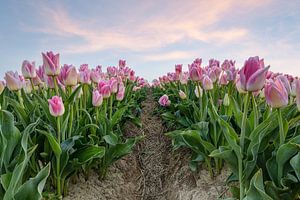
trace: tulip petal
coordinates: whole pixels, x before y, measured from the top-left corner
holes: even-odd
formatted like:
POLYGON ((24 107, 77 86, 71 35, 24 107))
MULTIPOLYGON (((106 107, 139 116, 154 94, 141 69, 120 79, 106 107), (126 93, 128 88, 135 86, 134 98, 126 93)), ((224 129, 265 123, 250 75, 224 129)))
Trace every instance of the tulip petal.
MULTIPOLYGON (((258 69, 255 73, 251 75, 247 82, 246 89, 248 91, 257 91, 262 89, 265 83, 266 77, 266 73, 268 70, 270 66, 267 66, 269 67, 258 69)), ((242 80, 242 75, 241 77, 241 82, 242 80)))

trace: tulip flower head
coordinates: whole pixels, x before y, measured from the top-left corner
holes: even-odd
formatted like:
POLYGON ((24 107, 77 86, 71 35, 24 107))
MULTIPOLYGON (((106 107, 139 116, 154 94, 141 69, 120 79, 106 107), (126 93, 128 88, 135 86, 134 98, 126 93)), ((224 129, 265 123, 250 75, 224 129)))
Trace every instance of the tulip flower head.
POLYGON ((18 72, 15 72, 9 71, 5 73, 5 77, 4 79, 6 80, 6 84, 9 90, 13 91, 17 91, 21 89, 22 89, 25 84, 25 81, 23 77, 18 74, 18 72))
POLYGON ((278 108, 286 106, 288 103, 289 98, 288 97, 288 93, 284 85, 280 79, 276 79, 275 81, 269 80, 265 85, 265 96, 267 104, 271 106, 273 108, 278 108))
POLYGON ((97 90, 94 90, 92 94, 92 102, 93 106, 98 107, 102 105, 103 101, 103 97, 101 93, 97 90))
POLYGON ((49 76, 55 76, 59 75, 60 71, 60 65, 59 54, 54 55, 54 54, 51 50, 50 52, 44 53, 42 53, 43 60, 43 64, 45 71, 45 73, 49 76))
POLYGON ((208 77, 210 76, 204 75, 202 81, 202 85, 204 90, 212 90, 213 88, 213 84, 212 80, 208 77))
POLYGON ((4 81, 0 81, 0 96, 4 90, 6 86, 4 81))
POLYGON ((37 76, 35 66, 35 62, 30 63, 29 61, 25 60, 24 62, 23 60, 22 67, 22 73, 24 77, 24 78, 28 79, 26 78, 35 78, 37 76))
POLYGON ((162 96, 161 96, 159 100, 160 101, 158 101, 161 106, 166 107, 170 106, 171 102, 169 99, 169 98, 166 94, 162 96))
POLYGON ((186 94, 181 90, 179 92, 179 97, 183 100, 187 98, 186 94))
POLYGON ((269 68, 269 65, 268 67, 264 67, 264 61, 257 56, 255 57, 250 57, 245 63, 243 67, 240 71, 240 75, 241 89, 245 91, 257 91, 262 89, 265 83, 266 78, 266 74, 269 68))
POLYGON ((77 85, 77 75, 78 77, 77 71, 75 67, 71 65, 67 65, 65 64, 61 69, 59 76, 58 75, 59 80, 63 85, 68 86, 73 86, 77 85))
POLYGON ((57 96, 53 96, 52 98, 48 100, 49 106, 49 110, 51 115, 55 117, 58 117, 63 115, 65 111, 64 105, 61 97, 57 96))
POLYGON ((223 104, 225 106, 229 106, 230 104, 230 99, 228 93, 226 93, 224 97, 223 104))

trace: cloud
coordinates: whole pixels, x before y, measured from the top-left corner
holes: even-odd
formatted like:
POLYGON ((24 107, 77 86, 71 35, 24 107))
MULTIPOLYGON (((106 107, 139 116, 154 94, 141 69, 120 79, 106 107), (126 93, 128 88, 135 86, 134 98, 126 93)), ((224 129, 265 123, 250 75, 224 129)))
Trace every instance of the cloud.
MULTIPOLYGON (((49 36, 47 39, 51 44, 51 37, 55 37, 60 38, 63 42, 61 45, 62 53, 90 53, 113 48, 134 51, 142 51, 152 49, 161 48, 173 44, 188 40, 193 40, 208 43, 214 42, 223 43, 234 41, 238 41, 248 35, 248 30, 243 27, 231 27, 225 28, 216 26, 224 17, 234 9, 258 7, 267 1, 244 1, 238 2, 233 0, 219 1, 215 0, 205 1, 192 0, 184 2, 173 2, 165 5, 160 1, 154 1, 143 6, 139 7, 139 16, 133 16, 137 19, 113 26, 108 26, 100 20, 87 21, 73 15, 63 5, 59 4, 52 6, 48 6, 42 3, 33 5, 33 10, 40 19, 40 24, 29 25, 23 23, 22 30, 43 33, 49 36), (161 6, 161 10, 158 10, 157 4, 161 6)), ((135 13, 135 9, 127 6, 125 9, 131 9, 132 13, 135 13)), ((120 15, 116 20, 122 20, 124 16, 120 15)), ((91 19, 96 16, 90 16, 91 19)), ((118 13, 113 14, 118 15, 118 13)))
POLYGON ((143 57, 145 61, 161 61, 178 60, 183 59, 192 58, 196 56, 196 54, 195 52, 187 51, 170 51, 172 52, 160 53, 147 55, 143 56, 143 57))

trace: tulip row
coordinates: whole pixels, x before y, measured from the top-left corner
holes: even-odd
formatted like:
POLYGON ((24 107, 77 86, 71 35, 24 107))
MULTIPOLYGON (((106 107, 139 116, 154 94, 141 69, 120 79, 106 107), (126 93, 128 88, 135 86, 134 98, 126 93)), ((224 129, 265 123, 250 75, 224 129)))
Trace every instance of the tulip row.
POLYGON ((10 71, 5 74, 5 81, 0 81, 0 194, 0 198, 5 200, 18 199, 39 199, 43 197, 60 198, 67 193, 67 187, 70 179, 76 179, 78 173, 84 174, 87 178, 91 169, 97 170, 101 179, 105 177, 108 167, 126 154, 130 153, 136 142, 140 140, 143 136, 137 136, 130 138, 125 138, 122 134, 122 126, 128 119, 140 126, 139 117, 141 101, 147 96, 145 89, 149 85, 143 78, 135 76, 135 72, 127 66, 125 60, 119 60, 119 67, 108 67, 106 72, 102 72, 101 65, 91 70, 87 64, 81 65, 79 69, 71 65, 60 66, 59 54, 48 52, 42 54, 44 64, 37 69, 34 62, 24 61, 22 65, 22 76, 15 72, 10 71))
POLYGON ((202 67, 202 59, 197 59, 188 66, 188 72, 182 72, 182 65, 175 65, 175 73, 170 73, 153 81, 153 90, 161 107, 156 111, 161 113, 163 118, 170 129, 175 130, 165 134, 172 138, 174 150, 182 147, 191 149, 192 153, 190 164, 191 169, 195 170, 200 162, 204 162, 208 168, 212 177, 220 172, 225 161, 233 171, 227 181, 239 181, 239 188, 231 187, 232 195, 237 199, 257 200, 274 199, 298 199, 300 192, 300 132, 299 128, 300 120, 300 82, 299 78, 269 71, 269 66, 265 67, 264 60, 257 57, 250 57, 241 69, 236 69, 234 61, 226 60, 221 64, 218 60, 211 59, 207 67, 202 67))

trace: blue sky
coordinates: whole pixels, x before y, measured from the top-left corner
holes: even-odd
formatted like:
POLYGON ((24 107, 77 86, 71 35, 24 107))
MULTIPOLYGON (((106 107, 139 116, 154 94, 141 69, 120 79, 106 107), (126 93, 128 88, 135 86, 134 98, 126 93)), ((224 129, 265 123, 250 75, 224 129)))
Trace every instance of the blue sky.
POLYGON ((153 0, 149 1, 127 0, 112 1, 96 0, 53 0, 49 1, 25 0, 1 0, 0 13, 0 78, 8 70, 20 70, 21 63, 25 59, 41 64, 41 52, 52 50, 61 54, 61 63, 73 64, 77 66, 87 62, 91 67, 101 64, 105 67, 109 65, 117 65, 119 58, 126 59, 129 66, 136 70, 137 74, 151 80, 173 69, 175 64, 180 63, 186 65, 197 57, 202 57, 205 65, 209 58, 223 60, 227 58, 237 60, 237 67, 241 67, 245 59, 251 56, 257 55, 264 58, 266 64, 271 64, 271 71, 288 73, 300 76, 300 0, 281 1, 277 0, 185 0, 153 0))

